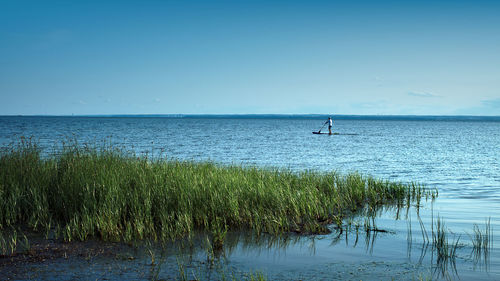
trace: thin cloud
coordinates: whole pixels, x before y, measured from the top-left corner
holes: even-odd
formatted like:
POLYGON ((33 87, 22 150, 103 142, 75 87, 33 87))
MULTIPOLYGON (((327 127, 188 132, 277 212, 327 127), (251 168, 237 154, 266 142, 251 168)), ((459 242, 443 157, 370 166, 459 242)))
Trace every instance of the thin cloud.
POLYGON ((384 79, 379 76, 375 76, 374 79, 375 83, 376 81, 376 86, 378 87, 382 87, 383 85, 384 79))
POLYGON ((470 107, 460 108, 456 110, 456 114, 476 115, 485 116, 500 116, 500 98, 493 98, 495 99, 490 99, 482 100, 475 106, 470 107))
POLYGON ((410 96, 426 98, 434 98, 439 97, 441 96, 432 93, 426 92, 409 92, 408 95, 410 96))
POLYGON ((497 99, 482 100, 481 103, 484 106, 492 108, 496 108, 500 109, 500 98, 495 98, 497 99))
POLYGON ((72 104, 81 105, 87 105, 88 103, 86 101, 82 100, 76 100, 78 101, 73 101, 72 104))

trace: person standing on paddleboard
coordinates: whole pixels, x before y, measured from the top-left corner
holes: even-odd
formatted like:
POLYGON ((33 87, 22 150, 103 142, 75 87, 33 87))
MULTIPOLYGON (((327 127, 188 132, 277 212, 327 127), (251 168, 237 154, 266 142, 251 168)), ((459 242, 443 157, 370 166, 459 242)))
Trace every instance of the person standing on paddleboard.
POLYGON ((330 116, 327 121, 326 120, 325 124, 328 123, 328 128, 330 136, 332 133, 332 129, 331 131, 333 123, 333 122, 330 116))

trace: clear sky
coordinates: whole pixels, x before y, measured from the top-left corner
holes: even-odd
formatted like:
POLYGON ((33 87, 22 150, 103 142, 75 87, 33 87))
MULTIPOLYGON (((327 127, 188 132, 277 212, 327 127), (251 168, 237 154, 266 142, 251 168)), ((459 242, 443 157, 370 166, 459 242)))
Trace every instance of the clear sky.
POLYGON ((455 115, 500 115, 500 1, 268 1, 75 1, 49 1, 0 0, 0 115, 31 114, 67 115, 72 114, 210 114, 283 113, 455 115))

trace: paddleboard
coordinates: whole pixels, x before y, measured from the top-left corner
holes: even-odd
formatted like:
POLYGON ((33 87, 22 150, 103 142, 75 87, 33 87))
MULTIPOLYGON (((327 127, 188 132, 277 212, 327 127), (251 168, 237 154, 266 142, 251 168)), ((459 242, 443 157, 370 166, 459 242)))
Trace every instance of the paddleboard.
POLYGON ((327 133, 315 132, 311 132, 314 134, 318 134, 333 135, 339 135, 339 133, 333 133, 331 134, 327 133))
MULTIPOLYGON (((331 135, 353 135, 357 135, 359 134, 347 133, 332 133, 331 135)), ((330 135, 330 134, 329 133, 317 132, 311 132, 314 134, 326 135, 330 135)))

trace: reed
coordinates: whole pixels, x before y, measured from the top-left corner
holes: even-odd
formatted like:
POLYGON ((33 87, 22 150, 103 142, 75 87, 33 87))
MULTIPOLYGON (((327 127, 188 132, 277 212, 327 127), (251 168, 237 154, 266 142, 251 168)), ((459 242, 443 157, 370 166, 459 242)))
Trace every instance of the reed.
POLYGON ((355 173, 342 175, 335 172, 323 173, 309 171, 297 173, 287 170, 264 168, 218 165, 211 162, 182 161, 159 158, 140 157, 111 146, 92 146, 73 143, 63 145, 60 151, 51 155, 43 154, 36 144, 27 138, 0 153, 0 229, 21 224, 67 240, 85 240, 91 237, 97 237, 105 240, 174 239, 200 231, 211 233, 216 246, 222 246, 227 230, 252 230, 258 233, 278 234, 291 231, 314 233, 320 233, 325 230, 324 224, 364 207, 391 204, 403 205, 436 195, 434 191, 430 191, 415 183, 406 184, 381 180, 355 173))
POLYGON ((491 228, 491 218, 486 219, 484 230, 480 229, 480 227, 476 224, 474 224, 473 229, 474 234, 470 236, 473 244, 472 254, 476 263, 482 259, 484 260, 485 264, 488 264, 489 258, 489 254, 492 248, 493 238, 491 228))
POLYGON ((432 243, 429 239, 421 219, 420 222, 422 233, 423 242, 424 246, 426 250, 428 244, 431 243, 433 256, 436 255, 436 260, 434 273, 443 278, 450 279, 448 268, 449 264, 452 268, 452 273, 458 276, 456 265, 457 251, 461 237, 461 234, 455 239, 455 234, 451 243, 448 238, 448 234, 451 233, 446 227, 444 221, 438 216, 436 221, 434 224, 434 216, 432 210, 431 215, 431 231, 432 243))

